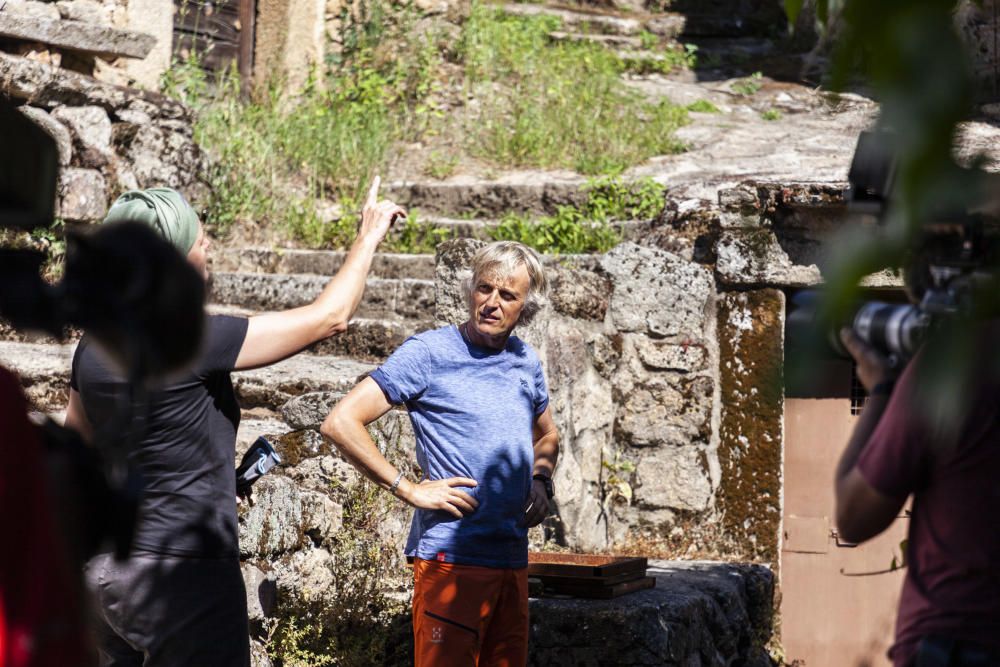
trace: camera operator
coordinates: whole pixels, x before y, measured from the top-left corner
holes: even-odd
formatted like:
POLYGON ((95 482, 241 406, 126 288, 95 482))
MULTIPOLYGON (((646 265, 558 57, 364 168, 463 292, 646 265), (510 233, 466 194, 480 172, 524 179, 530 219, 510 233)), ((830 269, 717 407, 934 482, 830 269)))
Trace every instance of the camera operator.
POLYGON ((870 397, 838 465, 836 476, 836 522, 841 539, 861 543, 882 532, 896 519, 908 497, 913 496, 905 553, 906 573, 898 610, 895 641, 889 653, 895 667, 1000 666, 1000 445, 1000 379, 987 371, 1000 333, 1000 320, 979 325, 976 348, 968 350, 980 364, 978 376, 969 378, 964 395, 969 397, 958 420, 945 424, 926 411, 926 372, 936 361, 928 343, 898 377, 884 356, 850 329, 841 330, 840 338, 856 362, 859 378, 870 397))
MULTIPOLYGON (((239 563, 234 464, 236 433, 240 415, 229 372, 269 365, 296 354, 312 343, 345 330, 361 299, 374 252, 395 219, 406 215, 395 203, 378 199, 379 178, 375 178, 364 206, 359 233, 340 270, 312 304, 291 310, 247 318, 209 316, 201 353, 189 373, 151 392, 135 425, 143 435, 129 457, 142 474, 145 485, 131 558, 120 563, 110 554, 100 554, 88 563, 88 577, 103 621, 99 638, 103 665, 186 666, 192 665, 241 666, 250 664, 246 598, 239 563)), ((117 200, 104 222, 125 220, 145 222, 170 241, 207 280, 208 237, 191 206, 176 192, 165 188, 128 192, 117 200)), ((75 352, 66 425, 85 435, 99 430, 111 420, 112 408, 131 387, 85 335, 75 352)))

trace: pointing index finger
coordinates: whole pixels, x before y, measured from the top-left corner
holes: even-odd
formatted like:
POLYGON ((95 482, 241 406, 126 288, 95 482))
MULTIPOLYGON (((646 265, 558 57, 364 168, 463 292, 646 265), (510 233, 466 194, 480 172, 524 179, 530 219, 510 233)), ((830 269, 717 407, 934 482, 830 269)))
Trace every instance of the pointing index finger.
POLYGON ((380 177, 377 173, 374 177, 367 196, 366 206, 375 206, 377 202, 378 193, 381 181, 380 177))

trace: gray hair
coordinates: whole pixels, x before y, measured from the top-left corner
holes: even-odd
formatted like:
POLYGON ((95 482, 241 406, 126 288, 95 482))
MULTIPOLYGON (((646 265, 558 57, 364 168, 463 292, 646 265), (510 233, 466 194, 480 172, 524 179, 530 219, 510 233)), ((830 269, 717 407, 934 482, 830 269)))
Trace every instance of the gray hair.
POLYGON ((471 263, 472 276, 463 280, 462 285, 467 307, 471 308, 473 291, 481 278, 487 273, 505 277, 512 275, 520 265, 524 265, 528 272, 530 283, 518 324, 528 325, 535 316, 547 303, 548 283, 544 269, 536 252, 524 244, 513 241, 496 241, 479 249, 473 257, 471 263))

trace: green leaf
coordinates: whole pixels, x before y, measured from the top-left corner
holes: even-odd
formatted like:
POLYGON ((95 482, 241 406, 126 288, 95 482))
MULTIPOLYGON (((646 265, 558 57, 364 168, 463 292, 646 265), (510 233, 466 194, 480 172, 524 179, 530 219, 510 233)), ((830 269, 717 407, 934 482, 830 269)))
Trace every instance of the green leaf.
POLYGON ((799 14, 802 8, 803 0, 785 0, 784 3, 785 10, 790 27, 794 28, 799 14))

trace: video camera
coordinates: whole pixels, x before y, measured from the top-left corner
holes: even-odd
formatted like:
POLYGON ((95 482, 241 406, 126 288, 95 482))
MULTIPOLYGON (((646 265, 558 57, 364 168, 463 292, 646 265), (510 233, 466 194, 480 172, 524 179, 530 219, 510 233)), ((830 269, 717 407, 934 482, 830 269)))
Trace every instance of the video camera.
MULTIPOLYGON (((972 202, 972 206, 942 207, 932 212, 909 251, 902 267, 905 290, 911 303, 903 304, 872 301, 856 303, 841 322, 821 324, 825 330, 823 337, 829 349, 839 357, 851 358, 837 334, 842 326, 850 327, 862 339, 886 355, 893 366, 903 365, 914 355, 931 330, 946 318, 972 314, 981 304, 976 302, 984 290, 996 282, 996 261, 1000 255, 1000 228, 996 217, 985 212, 990 207, 982 202, 972 202)), ((849 172, 849 187, 846 193, 849 212, 874 217, 878 224, 884 224, 895 202, 896 163, 889 136, 884 132, 861 132, 849 172)), ((820 295, 815 291, 804 291, 792 298, 793 308, 786 323, 789 335, 814 335, 818 321, 820 295)))
MULTIPOLYGON (((201 277, 174 248, 143 224, 126 222, 101 226, 95 229, 68 229, 65 267, 62 280, 51 285, 40 276, 46 255, 34 249, 0 248, 0 315, 19 330, 40 331, 61 339, 70 327, 84 328, 118 365, 133 391, 109 426, 94 435, 93 449, 85 446, 76 434, 47 420, 40 426, 47 448, 51 483, 63 529, 70 535, 75 558, 84 560, 110 541, 119 557, 128 555, 142 486, 137 470, 129 463, 128 453, 142 436, 133 425, 141 423, 148 384, 182 367, 196 355, 204 325, 205 286, 201 277)), ((58 179, 58 155, 54 140, 4 99, 0 100, 0 228, 24 232, 51 227, 55 219, 55 201, 58 179)))

